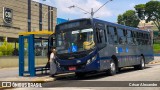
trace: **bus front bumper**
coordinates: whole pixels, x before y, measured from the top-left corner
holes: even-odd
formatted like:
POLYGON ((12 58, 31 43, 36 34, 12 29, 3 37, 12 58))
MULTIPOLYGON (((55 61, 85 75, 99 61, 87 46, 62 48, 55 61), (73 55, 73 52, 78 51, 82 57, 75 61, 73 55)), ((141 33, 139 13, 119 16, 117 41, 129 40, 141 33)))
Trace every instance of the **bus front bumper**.
POLYGON ((70 65, 63 65, 57 66, 57 73, 61 73, 74 72, 86 72, 95 71, 99 71, 100 69, 100 65, 99 61, 96 60, 94 61, 89 64, 84 64, 70 65))

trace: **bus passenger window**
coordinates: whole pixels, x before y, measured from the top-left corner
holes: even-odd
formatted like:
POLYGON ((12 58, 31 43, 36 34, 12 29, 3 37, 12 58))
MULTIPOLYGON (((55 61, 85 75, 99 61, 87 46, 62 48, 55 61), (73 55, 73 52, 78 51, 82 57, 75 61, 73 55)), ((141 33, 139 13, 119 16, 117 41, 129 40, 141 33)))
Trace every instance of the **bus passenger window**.
POLYGON ((136 45, 137 44, 136 39, 136 32, 132 31, 131 34, 132 32, 132 37, 133 45, 136 45))
POLYGON ((127 33, 127 40, 128 44, 133 45, 133 41, 132 37, 133 39, 132 31, 128 30, 127 33))
POLYGON ((109 26, 108 29, 108 34, 109 32, 108 36, 109 42, 111 44, 117 44, 118 43, 117 34, 117 29, 113 27, 109 26))
POLYGON ((117 29, 118 33, 118 38, 119 44, 125 44, 126 43, 126 39, 124 30, 120 29, 120 28, 117 29))

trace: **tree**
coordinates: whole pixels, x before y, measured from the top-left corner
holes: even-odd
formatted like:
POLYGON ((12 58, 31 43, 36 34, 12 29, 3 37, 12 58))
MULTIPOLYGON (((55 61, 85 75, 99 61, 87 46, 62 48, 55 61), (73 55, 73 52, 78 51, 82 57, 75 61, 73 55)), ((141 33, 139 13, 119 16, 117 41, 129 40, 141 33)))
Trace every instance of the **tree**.
POLYGON ((123 20, 123 15, 119 14, 121 15, 118 15, 118 24, 126 25, 125 24, 125 22, 123 20))
POLYGON ((138 16, 141 20, 145 20, 147 22, 145 23, 152 21, 153 21, 154 25, 155 24, 159 31, 160 31, 160 1, 150 1, 145 4, 140 4, 135 6, 135 10, 137 11, 138 15, 138 16))
POLYGON ((138 15, 139 19, 144 20, 145 18, 144 14, 145 10, 145 4, 138 4, 140 5, 135 5, 135 7, 134 7, 138 15))
POLYGON ((138 16, 137 16, 135 11, 133 10, 129 10, 127 11, 121 15, 122 14, 118 15, 118 24, 122 24, 127 26, 136 27, 138 26, 140 20, 139 20, 138 16))

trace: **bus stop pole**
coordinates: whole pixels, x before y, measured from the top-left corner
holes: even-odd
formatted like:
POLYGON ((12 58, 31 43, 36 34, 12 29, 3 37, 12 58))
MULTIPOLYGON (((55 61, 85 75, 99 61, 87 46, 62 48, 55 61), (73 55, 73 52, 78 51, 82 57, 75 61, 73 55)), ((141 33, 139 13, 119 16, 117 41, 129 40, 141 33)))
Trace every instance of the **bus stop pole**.
POLYGON ((19 76, 23 76, 24 74, 24 38, 21 34, 19 37, 19 76))
POLYGON ((33 34, 29 35, 29 37, 28 41, 29 41, 28 45, 29 53, 28 51, 29 57, 28 56, 29 61, 29 68, 30 76, 35 76, 36 75, 35 70, 35 54, 34 50, 35 52, 34 47, 34 35, 33 34))

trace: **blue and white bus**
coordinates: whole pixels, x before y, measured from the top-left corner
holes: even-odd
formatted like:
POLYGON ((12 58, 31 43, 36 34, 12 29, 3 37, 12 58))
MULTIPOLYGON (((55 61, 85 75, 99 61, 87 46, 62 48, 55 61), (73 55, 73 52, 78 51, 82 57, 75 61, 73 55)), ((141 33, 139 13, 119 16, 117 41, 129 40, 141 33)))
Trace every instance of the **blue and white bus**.
POLYGON ((153 55, 153 51, 151 35, 149 31, 141 30, 135 28, 117 24, 109 22, 96 19, 76 19, 78 20, 73 20, 57 25, 55 31, 55 42, 57 53, 57 58, 56 63, 58 71, 59 72, 74 72, 78 76, 82 76, 89 72, 106 71, 108 74, 113 75, 120 70, 120 68, 128 66, 132 66, 136 69, 143 69, 145 68, 145 64, 148 63, 154 59, 153 55))

